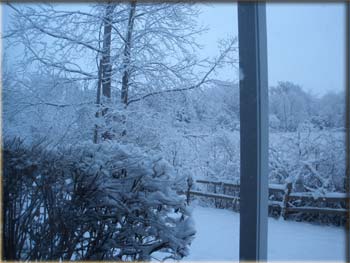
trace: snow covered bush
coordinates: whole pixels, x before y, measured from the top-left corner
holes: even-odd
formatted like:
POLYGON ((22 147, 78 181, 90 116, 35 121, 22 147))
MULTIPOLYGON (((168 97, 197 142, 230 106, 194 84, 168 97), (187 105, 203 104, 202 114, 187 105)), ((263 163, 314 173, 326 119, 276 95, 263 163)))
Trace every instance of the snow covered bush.
POLYGON ((188 254, 188 248, 195 233, 189 211, 185 203, 185 196, 178 196, 172 167, 156 155, 146 154, 136 147, 129 145, 121 145, 115 142, 106 142, 99 144, 86 143, 49 151, 38 145, 25 146, 18 138, 13 140, 5 140, 3 152, 4 160, 4 171, 3 182, 4 190, 3 223, 4 259, 11 260, 143 260, 150 260, 156 255, 157 259, 180 259, 188 254))
MULTIPOLYGON (((319 131, 307 131, 304 130, 291 133, 274 133, 270 134, 270 153, 269 157, 270 169, 269 177, 270 183, 276 183, 281 184, 289 182, 293 184, 292 192, 310 192, 314 197, 323 196, 329 193, 337 194, 346 192, 346 160, 345 133, 325 130, 319 131)), ((346 216, 339 214, 320 214, 298 213, 292 216, 297 220, 320 222, 329 224, 344 225, 346 221, 346 216)), ((346 206, 345 202, 329 203, 325 202, 321 202, 315 198, 315 200, 295 200, 290 202, 290 206, 305 207, 318 207, 344 209, 346 206)))
POLYGON ((270 134, 270 157, 269 155, 270 171, 269 178, 271 183, 284 183, 287 181, 295 183, 303 184, 303 188, 297 191, 309 191, 322 193, 333 192, 345 192, 345 170, 346 160, 345 133, 329 131, 299 131, 292 133, 274 133, 270 134))

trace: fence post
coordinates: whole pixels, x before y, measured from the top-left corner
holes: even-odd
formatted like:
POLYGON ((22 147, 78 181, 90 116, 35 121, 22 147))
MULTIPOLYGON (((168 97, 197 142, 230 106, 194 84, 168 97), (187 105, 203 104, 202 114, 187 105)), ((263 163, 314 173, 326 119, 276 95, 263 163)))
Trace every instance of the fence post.
POLYGON ((292 183, 290 182, 291 183, 287 183, 285 192, 283 200, 282 215, 285 221, 286 217, 288 208, 289 196, 292 190, 292 183))
POLYGON ((193 180, 191 176, 190 175, 187 179, 187 185, 186 200, 188 206, 190 203, 190 191, 193 185, 193 180))

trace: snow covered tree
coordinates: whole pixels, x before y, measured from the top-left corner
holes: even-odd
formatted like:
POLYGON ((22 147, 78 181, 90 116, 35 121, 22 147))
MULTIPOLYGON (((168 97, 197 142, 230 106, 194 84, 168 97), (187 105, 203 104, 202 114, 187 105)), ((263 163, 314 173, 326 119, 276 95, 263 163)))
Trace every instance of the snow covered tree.
POLYGON ((221 64, 228 53, 235 49, 235 40, 228 42, 226 47, 217 58, 211 61, 198 59, 195 54, 199 47, 194 38, 204 30, 197 26, 196 18, 198 11, 194 4, 180 2, 176 3, 150 3, 133 1, 126 3, 110 3, 93 5, 90 9, 85 6, 76 6, 69 10, 64 5, 17 5, 9 4, 13 11, 13 23, 7 28, 3 37, 8 41, 8 47, 18 44, 24 49, 23 58, 19 61, 22 68, 27 67, 33 70, 44 67, 55 69, 57 74, 75 82, 80 82, 84 81, 89 89, 97 89, 98 116, 104 115, 107 120, 107 127, 116 116, 105 115, 109 103, 120 104, 119 99, 115 101, 116 96, 120 98, 122 104, 126 105, 158 94, 192 89, 204 85, 214 70, 221 64))
POLYGON ((296 131, 299 125, 305 121, 310 121, 312 113, 312 106, 313 102, 311 96, 307 93, 301 89, 301 87, 290 82, 279 82, 277 87, 271 87, 269 92, 270 106, 270 113, 274 115, 279 119, 281 127, 280 128, 284 131, 296 131))
POLYGON ((317 118, 319 125, 323 128, 340 128, 345 127, 346 122, 345 119, 346 108, 345 103, 345 96, 343 91, 338 93, 328 93, 324 95, 319 99, 317 101, 317 118))

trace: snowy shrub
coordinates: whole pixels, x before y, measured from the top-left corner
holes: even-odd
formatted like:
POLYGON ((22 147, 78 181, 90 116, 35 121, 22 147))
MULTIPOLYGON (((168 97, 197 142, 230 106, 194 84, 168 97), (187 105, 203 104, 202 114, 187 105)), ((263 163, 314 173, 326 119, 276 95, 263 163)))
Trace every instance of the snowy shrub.
POLYGON ((208 149, 209 150, 205 151, 207 158, 208 176, 217 180, 230 180, 239 181, 240 169, 240 152, 239 137, 239 133, 223 130, 219 130, 213 134, 209 141, 208 145, 208 149))
POLYGON ((323 131, 313 132, 300 131, 293 133, 277 133, 271 134, 270 141, 270 154, 269 158, 270 168, 270 183, 284 183, 287 181, 304 185, 303 188, 297 191, 310 191, 323 193, 332 192, 345 192, 345 167, 346 163, 345 159, 346 155, 345 138, 345 134, 340 132, 323 131))
POLYGON ((25 146, 19 139, 5 141, 3 150, 4 162, 3 184, 4 188, 3 221, 4 259, 12 260, 151 260, 155 255, 161 259, 170 258, 178 260, 188 254, 188 247, 195 233, 190 215, 185 203, 185 197, 177 194, 172 167, 160 158, 145 153, 132 145, 121 145, 114 142, 107 142, 99 144, 86 143, 51 151, 44 150, 40 145, 25 146))

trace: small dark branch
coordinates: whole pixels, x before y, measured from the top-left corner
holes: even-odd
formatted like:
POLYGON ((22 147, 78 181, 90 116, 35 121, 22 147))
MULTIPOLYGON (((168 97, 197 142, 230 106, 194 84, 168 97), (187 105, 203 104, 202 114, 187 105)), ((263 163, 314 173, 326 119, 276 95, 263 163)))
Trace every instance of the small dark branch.
POLYGON ((31 107, 43 105, 55 107, 59 108, 74 107, 78 106, 89 105, 93 103, 91 102, 85 102, 77 104, 59 104, 47 102, 40 102, 38 103, 26 103, 25 102, 26 106, 31 107))
POLYGON ((62 64, 49 61, 46 59, 42 58, 28 45, 25 47, 28 48, 30 52, 34 55, 35 59, 44 64, 45 65, 60 69, 67 72, 79 74, 83 75, 89 78, 89 79, 93 79, 97 77, 92 74, 88 73, 81 70, 70 69, 63 65, 62 64))

